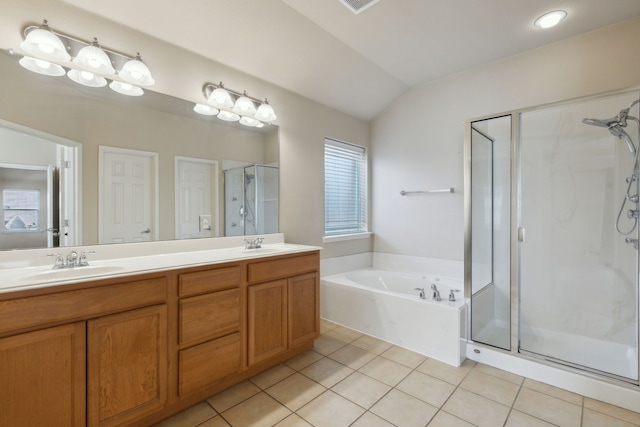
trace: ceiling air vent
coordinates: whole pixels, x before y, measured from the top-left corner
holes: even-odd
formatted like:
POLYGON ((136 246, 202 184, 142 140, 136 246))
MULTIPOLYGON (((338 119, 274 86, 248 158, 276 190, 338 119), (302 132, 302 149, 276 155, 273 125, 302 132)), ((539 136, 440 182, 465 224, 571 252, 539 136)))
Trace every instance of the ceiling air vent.
POLYGON ((381 0, 340 0, 346 7, 354 13, 358 14, 368 8, 379 2, 381 0))

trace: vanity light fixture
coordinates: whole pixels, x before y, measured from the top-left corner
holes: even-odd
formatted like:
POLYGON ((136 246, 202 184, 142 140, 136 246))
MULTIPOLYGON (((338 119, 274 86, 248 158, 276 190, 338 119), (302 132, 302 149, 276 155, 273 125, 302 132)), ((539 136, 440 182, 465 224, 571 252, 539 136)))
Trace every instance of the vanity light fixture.
POLYGON ((46 19, 40 27, 34 27, 26 34, 25 39, 20 45, 21 49, 33 56, 44 60, 56 62, 68 62, 71 58, 62 41, 49 27, 46 19))
POLYGON ((152 86, 155 82, 148 68, 141 60, 139 52, 134 58, 101 47, 96 38, 90 43, 53 31, 45 20, 40 27, 30 26, 24 29, 25 40, 20 44, 20 48, 29 55, 22 58, 18 63, 25 69, 41 74, 51 76, 61 76, 65 74, 74 82, 91 87, 103 87, 107 85, 106 76, 113 81, 108 86, 116 92, 130 96, 139 96, 143 94, 143 90, 138 86, 152 86))
POLYGON ((535 20, 534 25, 535 26, 542 29, 547 29, 553 27, 557 25, 567 16, 567 12, 563 10, 557 10, 545 14, 541 16, 535 20))
MULTIPOLYGON (((208 105, 219 109, 218 118, 225 121, 239 121, 240 124, 251 127, 263 127, 265 123, 269 123, 277 118, 272 106, 269 103, 267 99, 263 101, 250 97, 245 90, 242 93, 226 89, 221 82, 219 84, 207 83, 203 86, 203 93, 208 105)), ((200 114, 209 115, 214 115, 206 110, 202 104, 196 104, 193 110, 200 114)))
POLYGON ((198 114, 214 116, 218 114, 221 111, 216 108, 208 105, 200 104, 199 103, 195 105, 194 110, 198 114))

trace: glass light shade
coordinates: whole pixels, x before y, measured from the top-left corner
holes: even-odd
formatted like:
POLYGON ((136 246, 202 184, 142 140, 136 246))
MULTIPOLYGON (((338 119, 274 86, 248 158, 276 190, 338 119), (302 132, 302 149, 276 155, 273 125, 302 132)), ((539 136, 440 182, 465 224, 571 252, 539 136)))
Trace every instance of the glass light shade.
POLYGON ((240 120, 239 119, 239 123, 244 125, 247 126, 253 127, 257 126, 260 122, 260 121, 250 117, 246 116, 242 116, 240 120))
POLYGON ((251 99, 243 95, 237 99, 235 103, 233 108, 233 112, 239 115, 248 116, 254 115, 256 112, 256 107, 251 99))
POLYGON ((79 50, 77 57, 73 59, 73 63, 84 69, 96 74, 110 75, 115 73, 115 71, 108 56, 101 48, 92 45, 88 45, 79 50))
POLYGON ((98 76, 90 72, 72 69, 66 75, 73 81, 82 85, 92 87, 103 87, 107 85, 107 81, 104 77, 98 76))
POLYGON ((538 18, 534 23, 535 26, 542 29, 545 29, 553 27, 560 23, 567 15, 566 11, 561 10, 557 10, 552 12, 547 13, 538 18))
POLYGON ((220 112, 217 108, 202 104, 197 103, 194 107, 194 111, 199 114, 206 115, 216 115, 220 112))
POLYGON ((131 84, 145 86, 152 86, 155 82, 151 75, 149 68, 137 57, 126 62, 119 73, 118 72, 119 77, 131 84))
POLYGON ((21 49, 35 57, 49 61, 60 62, 66 62, 71 60, 70 56, 67 52, 65 47, 61 40, 54 33, 47 29, 38 28, 33 30, 32 30, 27 34, 25 39, 20 45, 21 49))
POLYGON ((240 116, 234 113, 226 111, 220 111, 217 117, 222 120, 227 121, 238 121, 240 120, 240 116))
POLYGON ((43 60, 29 57, 26 56, 19 60, 19 64, 24 68, 30 71, 44 75, 51 76, 61 76, 65 74, 64 68, 59 65, 43 60))
POLYGON ((207 101, 211 105, 218 108, 230 108, 234 106, 233 100, 229 92, 225 89, 221 87, 218 87, 211 93, 207 101))
POLYGON ((258 122, 255 126, 256 128, 260 128, 264 127, 264 123, 263 123, 259 121, 258 122))
POLYGON ((277 118, 277 117, 271 105, 266 101, 260 105, 255 113, 255 117, 260 120, 267 122, 271 122, 277 118))
POLYGON ((108 86, 114 91, 121 94, 131 96, 139 96, 143 95, 144 91, 140 87, 134 86, 128 83, 124 83, 117 81, 112 81, 108 86))

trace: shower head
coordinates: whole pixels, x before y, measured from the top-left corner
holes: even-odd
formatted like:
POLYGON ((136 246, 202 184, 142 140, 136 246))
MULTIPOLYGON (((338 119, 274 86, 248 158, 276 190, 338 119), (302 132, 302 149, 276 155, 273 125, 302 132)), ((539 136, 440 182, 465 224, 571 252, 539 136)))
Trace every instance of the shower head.
POLYGON ((610 127, 618 124, 618 117, 616 116, 608 119, 602 119, 586 118, 582 120, 583 123, 589 125, 607 128, 611 128, 610 127))
POLYGON ((588 125, 607 128, 611 134, 620 139, 623 139, 626 143, 632 155, 636 156, 636 150, 635 146, 627 132, 623 128, 627 126, 627 118, 634 120, 638 120, 636 118, 628 116, 629 110, 640 101, 635 101, 626 108, 622 110, 615 116, 608 119, 602 119, 586 118, 582 120, 583 123, 588 125))

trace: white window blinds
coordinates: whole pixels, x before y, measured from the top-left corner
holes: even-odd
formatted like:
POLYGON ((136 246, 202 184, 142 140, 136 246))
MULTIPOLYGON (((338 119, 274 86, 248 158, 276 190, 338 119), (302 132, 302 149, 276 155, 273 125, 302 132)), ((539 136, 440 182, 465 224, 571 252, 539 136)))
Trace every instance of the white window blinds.
POLYGON ((358 146, 329 139, 325 139, 325 236, 359 233, 367 231, 367 168, 365 148, 358 146))

